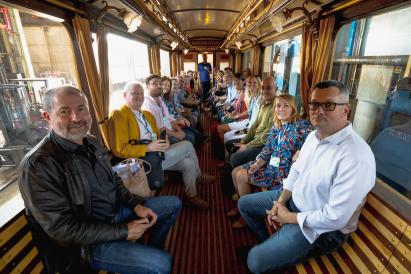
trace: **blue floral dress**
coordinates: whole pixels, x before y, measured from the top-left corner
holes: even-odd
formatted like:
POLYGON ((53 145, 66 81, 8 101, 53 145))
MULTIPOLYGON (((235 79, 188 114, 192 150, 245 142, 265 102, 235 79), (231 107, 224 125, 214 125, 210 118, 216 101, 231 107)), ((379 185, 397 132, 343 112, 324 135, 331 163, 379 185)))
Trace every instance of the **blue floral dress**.
MULTIPOLYGON (((270 131, 265 145, 261 152, 257 157, 256 160, 263 159, 266 163, 251 176, 251 179, 254 184, 261 187, 265 187, 269 189, 276 185, 282 183, 282 180, 287 177, 291 167, 293 154, 298 150, 300 150, 307 136, 312 130, 311 124, 308 121, 301 119, 293 123, 288 123, 277 129, 273 126, 270 131), (279 162, 278 167, 269 164, 272 157, 279 158, 279 162)), ((243 168, 248 169, 251 165, 257 161, 252 161, 242 166, 243 168)))

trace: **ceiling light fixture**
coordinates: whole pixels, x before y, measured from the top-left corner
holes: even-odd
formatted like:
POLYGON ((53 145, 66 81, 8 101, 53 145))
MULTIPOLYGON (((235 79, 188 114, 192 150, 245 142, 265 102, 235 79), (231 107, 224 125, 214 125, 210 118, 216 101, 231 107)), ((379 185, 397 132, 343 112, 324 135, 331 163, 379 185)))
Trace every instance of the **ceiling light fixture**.
POLYGON ((185 55, 189 52, 189 49, 184 49, 183 51, 185 55))
POLYGON ((236 40, 235 44, 239 50, 240 48, 241 50, 242 42, 238 41, 237 42, 236 40))
POLYGON ((272 14, 269 18, 270 21, 272 26, 277 32, 281 32, 283 29, 283 25, 285 24, 286 20, 285 15, 284 17, 283 13, 278 13, 276 14, 272 14))
POLYGON ((170 45, 173 51, 176 47, 177 47, 179 43, 175 41, 173 41, 170 45))
POLYGON ((228 48, 225 49, 226 54, 230 54, 228 53, 230 52, 228 48))
POLYGON ((135 32, 140 26, 142 22, 143 18, 140 14, 136 14, 131 12, 127 12, 127 11, 125 12, 120 12, 119 14, 122 18, 128 29, 128 32, 131 33, 135 32))
POLYGON ((101 9, 97 15, 96 20, 98 24, 102 23, 102 21, 103 17, 107 14, 108 10, 115 10, 122 19, 126 25, 129 33, 135 32, 140 26, 143 20, 143 18, 141 14, 129 11, 123 8, 118 8, 114 6, 109 6, 107 2, 106 1, 102 1, 102 2, 105 6, 101 9))

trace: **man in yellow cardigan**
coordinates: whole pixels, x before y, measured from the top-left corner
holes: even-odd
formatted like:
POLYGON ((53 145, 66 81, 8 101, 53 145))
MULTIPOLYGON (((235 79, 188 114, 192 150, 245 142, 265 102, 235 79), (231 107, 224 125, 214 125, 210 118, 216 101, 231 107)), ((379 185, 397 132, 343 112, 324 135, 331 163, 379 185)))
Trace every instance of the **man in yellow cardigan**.
POLYGON ((143 158, 152 165, 152 171, 148 176, 150 188, 161 188, 164 183, 164 170, 176 170, 182 172, 188 204, 204 209, 208 209, 208 202, 199 197, 196 188, 196 182, 210 183, 214 177, 201 174, 196 153, 192 145, 187 141, 182 141, 175 144, 171 145, 167 141, 158 139, 160 135, 160 131, 152 114, 147 111, 141 111, 141 107, 144 101, 144 91, 142 86, 137 83, 128 83, 125 88, 123 93, 126 103, 119 110, 115 110, 110 114, 109 121, 109 136, 114 156, 121 158, 143 158))

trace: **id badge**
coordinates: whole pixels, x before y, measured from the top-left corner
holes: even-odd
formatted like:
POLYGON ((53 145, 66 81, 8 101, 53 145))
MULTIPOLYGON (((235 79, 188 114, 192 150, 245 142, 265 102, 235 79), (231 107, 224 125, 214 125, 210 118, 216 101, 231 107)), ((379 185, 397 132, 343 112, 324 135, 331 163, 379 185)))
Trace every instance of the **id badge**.
POLYGON ((163 124, 164 126, 167 125, 168 121, 167 117, 164 116, 163 119, 163 124))
POLYGON ((157 136, 156 133, 152 133, 151 135, 151 139, 152 141, 156 141, 157 140, 157 136))
POLYGON ((269 163, 269 165, 276 167, 279 167, 280 162, 280 158, 273 156, 272 155, 269 163))

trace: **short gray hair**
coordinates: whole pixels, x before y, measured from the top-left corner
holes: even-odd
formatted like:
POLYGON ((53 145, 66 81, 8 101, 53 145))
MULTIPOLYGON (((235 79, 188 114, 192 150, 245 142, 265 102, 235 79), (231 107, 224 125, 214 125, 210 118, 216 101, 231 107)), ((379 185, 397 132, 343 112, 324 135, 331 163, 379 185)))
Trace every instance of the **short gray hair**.
POLYGON ((48 112, 52 112, 54 105, 54 99, 56 95, 61 93, 66 94, 73 93, 77 93, 84 97, 86 99, 86 103, 88 101, 87 98, 83 92, 76 88, 72 86, 66 85, 68 86, 62 86, 50 89, 45 93, 42 99, 43 100, 44 110, 48 112))
POLYGON ((135 86, 137 86, 143 90, 144 92, 144 89, 141 83, 135 82, 136 81, 131 81, 126 84, 124 88, 124 92, 127 92, 128 93, 132 91, 135 86))
POLYGON ((272 82, 273 86, 273 87, 277 87, 277 84, 274 77, 273 76, 269 76, 265 78, 264 78, 263 82, 267 80, 270 80, 272 82))

